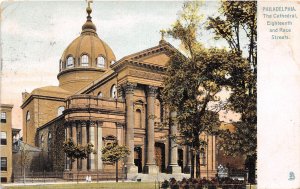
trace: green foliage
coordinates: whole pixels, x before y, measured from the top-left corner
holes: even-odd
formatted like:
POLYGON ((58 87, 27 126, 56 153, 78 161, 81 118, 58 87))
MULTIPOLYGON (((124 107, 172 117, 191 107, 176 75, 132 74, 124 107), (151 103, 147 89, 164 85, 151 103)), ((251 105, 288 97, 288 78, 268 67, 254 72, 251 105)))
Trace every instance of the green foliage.
POLYGON ((191 146, 193 151, 197 151, 203 143, 199 138, 200 132, 206 132, 212 134, 219 134, 223 137, 228 137, 223 149, 236 153, 237 151, 249 154, 251 151, 256 150, 256 2, 248 2, 222 1, 220 10, 221 16, 214 18, 209 17, 206 29, 212 30, 215 34, 216 39, 224 39, 229 43, 230 50, 214 48, 205 49, 199 41, 203 15, 199 15, 199 8, 201 4, 197 2, 185 2, 179 17, 171 29, 167 30, 167 34, 175 39, 180 40, 184 55, 178 52, 171 52, 171 60, 168 66, 164 83, 164 88, 162 92, 162 98, 172 111, 176 111, 182 143, 191 146), (218 117, 218 112, 222 109, 232 110, 241 114, 242 118, 236 133, 231 135, 227 132, 220 133, 217 128, 220 124, 218 117), (248 49, 247 53, 243 53, 241 43, 246 40, 241 40, 241 32, 244 31, 246 38, 250 40, 246 45, 248 49), (229 100, 221 101, 220 93, 226 91, 231 93, 229 100), (247 147, 246 141, 251 142, 247 147), (245 141, 241 137, 248 137, 245 141), (248 58, 242 57, 247 54, 248 58), (230 146, 231 150, 225 149, 230 146), (235 145, 238 143, 242 144, 239 146, 235 145), (233 144, 230 140, 234 140, 233 144))
POLYGON ((177 120, 180 126, 179 129, 180 133, 184 136, 185 144, 197 146, 196 141, 201 132, 205 131, 210 133, 217 130, 215 129, 220 125, 217 112, 211 109, 210 103, 216 103, 216 106, 221 106, 219 97, 218 96, 220 92, 231 85, 236 82, 233 78, 237 78, 237 75, 248 74, 250 70, 250 68, 246 60, 239 56, 236 52, 213 48, 209 49, 201 49, 194 52, 194 59, 187 58, 181 54, 176 52, 171 56, 171 60, 166 72, 167 76, 164 82, 164 88, 162 92, 162 99, 168 104, 171 109, 177 111, 177 120))
POLYGON ((215 35, 215 39, 225 39, 228 43, 231 49, 240 52, 242 48, 241 43, 242 43, 241 36, 246 36, 247 40, 242 40, 248 42, 245 44, 248 49, 248 56, 249 56, 248 60, 252 65, 256 73, 257 53, 256 41, 257 39, 257 16, 256 12, 257 6, 257 1, 226 1, 222 0, 219 11, 221 15, 214 18, 209 16, 208 21, 207 29, 214 31, 215 35))
POLYGON ((130 150, 125 146, 120 146, 116 142, 109 144, 102 148, 102 160, 106 162, 109 162, 114 163, 126 157, 130 154, 130 150))
POLYGON ((94 146, 93 144, 89 143, 85 146, 83 146, 79 144, 75 145, 72 138, 69 138, 69 139, 65 141, 63 145, 63 149, 67 156, 68 157, 73 161, 76 159, 84 159, 88 158, 89 154, 94 153, 96 153, 93 148, 94 146))
POLYGON ((225 39, 233 51, 248 55, 247 63, 251 69, 247 72, 237 73, 231 77, 234 82, 229 83, 232 93, 229 99, 229 105, 227 107, 241 114, 241 122, 236 124, 236 130, 233 134, 228 131, 222 132, 220 136, 223 138, 222 148, 227 154, 234 155, 242 153, 249 155, 255 155, 256 153, 257 137, 256 139, 257 131, 257 85, 256 87, 257 79, 257 48, 256 44, 257 40, 257 14, 256 10, 257 4, 255 1, 222 1, 221 6, 219 11, 221 15, 214 18, 210 17, 207 28, 214 31, 216 39, 225 39), (243 52, 241 45, 243 40, 246 44, 247 50, 243 52), (246 36, 242 41, 241 39, 242 33, 246 36))
POLYGON ((219 136, 224 140, 220 140, 220 149, 227 155, 232 155, 234 156, 242 154, 248 156, 250 156, 255 155, 256 149, 257 147, 255 142, 257 138, 256 128, 256 124, 250 125, 248 123, 242 122, 237 122, 239 123, 235 123, 236 129, 237 130, 233 133, 228 130, 222 132, 221 131, 219 136))

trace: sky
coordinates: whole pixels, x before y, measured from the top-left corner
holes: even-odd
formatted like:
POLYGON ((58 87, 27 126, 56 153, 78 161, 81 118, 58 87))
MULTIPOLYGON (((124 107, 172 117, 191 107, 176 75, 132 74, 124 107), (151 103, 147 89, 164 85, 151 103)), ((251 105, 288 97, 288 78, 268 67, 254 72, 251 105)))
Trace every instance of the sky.
MULTIPOLYGON (((1 69, 1 91, 0 102, 6 104, 13 104, 13 127, 18 128, 22 128, 22 112, 20 107, 22 103, 22 92, 26 91, 29 92, 36 88, 52 85, 58 85, 57 75, 59 71, 59 60, 64 50, 74 39, 80 35, 81 29, 86 20, 86 11, 87 3, 84 1, 63 1, 59 2, 49 1, 8 1, 1 4, 1 69)), ((96 25, 99 37, 107 43, 113 50, 118 60, 127 55, 158 45, 161 36, 159 30, 170 28, 175 21, 182 6, 184 1, 104 1, 97 1, 91 4, 93 11, 91 15, 93 23, 96 25)), ((213 16, 218 14, 218 1, 206 1, 199 11, 206 17, 213 16)), ((224 46, 225 42, 216 42, 213 38, 212 32, 206 31, 199 37, 206 46, 216 46, 220 47, 224 46)), ((179 48, 179 42, 166 37, 167 41, 177 48, 179 48)))

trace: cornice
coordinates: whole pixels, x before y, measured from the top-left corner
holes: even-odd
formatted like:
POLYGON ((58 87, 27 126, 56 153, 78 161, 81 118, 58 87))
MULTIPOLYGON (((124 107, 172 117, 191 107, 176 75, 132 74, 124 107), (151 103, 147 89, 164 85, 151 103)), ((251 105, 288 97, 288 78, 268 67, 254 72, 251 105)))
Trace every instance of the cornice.
POLYGON ((27 98, 24 103, 20 106, 22 109, 31 102, 34 98, 41 99, 51 100, 56 101, 60 101, 65 102, 66 98, 54 97, 50 96, 36 95, 29 95, 31 96, 27 98))
MULTIPOLYGON (((150 55, 162 52, 171 51, 179 51, 171 45, 172 44, 166 42, 160 45, 150 48, 144 50, 130 55, 124 57, 118 61, 114 64, 110 66, 112 69, 117 70, 119 66, 125 62, 132 61, 138 62, 137 60, 150 55)), ((143 63, 139 62, 141 63, 139 64, 145 64, 143 63)), ((159 66, 157 67, 161 67, 163 66, 159 66)))
POLYGON ((133 60, 124 60, 122 63, 113 68, 117 72, 119 72, 121 69, 126 67, 127 66, 131 66, 136 67, 143 68, 153 71, 157 71, 162 72, 166 71, 167 68, 164 66, 142 62, 137 61, 133 60))
POLYGON ((40 127, 37 128, 37 131, 41 130, 45 128, 51 124, 63 118, 64 116, 65 115, 61 115, 51 120, 40 127))
MULTIPOLYGON (((96 100, 100 98, 98 97, 93 95, 85 94, 75 94, 77 95, 73 95, 67 98, 66 97, 66 101, 76 99, 92 99, 96 100)), ((123 103, 124 101, 123 99, 119 99, 109 98, 101 97, 101 99, 105 99, 103 100, 113 102, 123 103)))
POLYGON ((71 114, 74 113, 90 113, 88 114, 92 113, 103 114, 114 115, 118 115, 125 116, 125 110, 111 110, 99 108, 69 108, 64 111, 64 115, 66 116, 71 114))
POLYGON ((73 72, 84 71, 91 71, 104 72, 107 70, 99 68, 83 67, 75 67, 73 68, 69 68, 64 70, 58 73, 60 74, 57 75, 57 79, 59 79, 59 77, 67 73, 73 72))
POLYGON ((14 105, 12 104, 0 104, 0 109, 12 109, 14 105))

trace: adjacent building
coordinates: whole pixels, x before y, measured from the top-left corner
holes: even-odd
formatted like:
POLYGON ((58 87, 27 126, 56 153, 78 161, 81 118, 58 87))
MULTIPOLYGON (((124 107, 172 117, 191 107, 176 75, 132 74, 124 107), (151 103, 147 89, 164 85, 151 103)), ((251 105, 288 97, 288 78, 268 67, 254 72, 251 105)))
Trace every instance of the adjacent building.
POLYGON ((1 143, 0 147, 1 163, 1 168, 0 166, 1 174, 1 183, 10 182, 11 182, 12 176, 12 111, 13 105, 9 104, 0 104, 1 117, 0 126, 0 137, 1 143))

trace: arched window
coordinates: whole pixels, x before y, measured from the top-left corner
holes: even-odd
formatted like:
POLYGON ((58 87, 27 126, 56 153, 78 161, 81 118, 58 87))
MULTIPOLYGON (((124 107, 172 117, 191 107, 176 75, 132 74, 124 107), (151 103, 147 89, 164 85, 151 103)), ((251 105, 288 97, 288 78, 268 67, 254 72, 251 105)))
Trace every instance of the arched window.
POLYGON ((59 116, 62 115, 62 114, 65 109, 65 107, 63 106, 61 106, 59 107, 57 113, 58 111, 57 115, 59 116))
POLYGON ((205 150, 206 149, 202 148, 200 150, 200 164, 202 165, 206 165, 206 159, 205 150))
POLYGON ((97 96, 99 98, 103 97, 103 93, 101 92, 99 92, 97 96))
POLYGON ((135 128, 142 128, 142 121, 141 110, 139 109, 137 109, 135 113, 135 128))
POLYGON ((67 58, 67 62, 66 67, 69 68, 73 67, 74 65, 74 58, 70 56, 70 57, 67 58))
POLYGON ((89 57, 87 55, 83 55, 81 58, 81 66, 87 67, 89 64, 89 57))
POLYGON ((111 88, 111 98, 115 98, 113 99, 117 98, 117 90, 116 85, 113 85, 111 88))
POLYGON ((30 120, 30 113, 31 112, 27 111, 26 116, 26 122, 29 122, 30 120))
POLYGON ((105 66, 105 61, 104 57, 100 56, 97 58, 97 67, 102 68, 106 67, 105 66))

